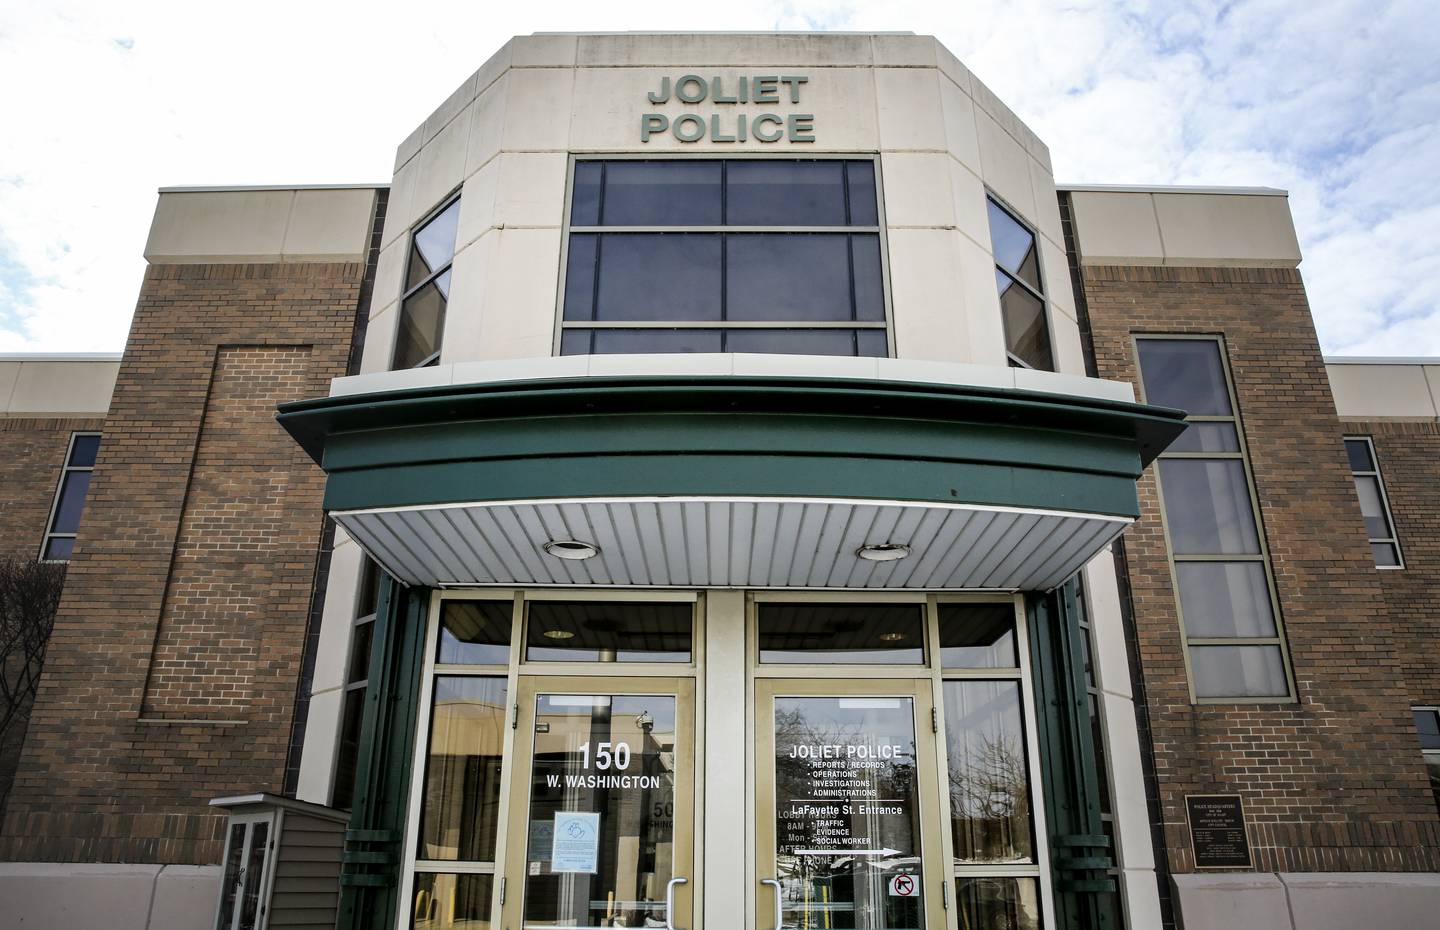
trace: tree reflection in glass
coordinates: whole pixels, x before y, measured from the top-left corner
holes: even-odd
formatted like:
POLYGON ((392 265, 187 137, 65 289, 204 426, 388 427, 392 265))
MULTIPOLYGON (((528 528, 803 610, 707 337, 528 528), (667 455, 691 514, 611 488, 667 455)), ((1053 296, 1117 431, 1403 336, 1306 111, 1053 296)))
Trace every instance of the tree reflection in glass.
POLYGON ((776 867, 781 884, 784 928, 862 928, 866 930, 908 930, 922 926, 922 897, 891 894, 890 881, 902 875, 918 890, 921 858, 915 755, 914 703, 912 698, 791 697, 775 699, 776 867))
POLYGON ((1023 734, 1019 681, 962 681, 944 681, 944 698, 949 769, 951 824, 956 864, 1030 862, 1034 860, 1027 765, 1023 734))

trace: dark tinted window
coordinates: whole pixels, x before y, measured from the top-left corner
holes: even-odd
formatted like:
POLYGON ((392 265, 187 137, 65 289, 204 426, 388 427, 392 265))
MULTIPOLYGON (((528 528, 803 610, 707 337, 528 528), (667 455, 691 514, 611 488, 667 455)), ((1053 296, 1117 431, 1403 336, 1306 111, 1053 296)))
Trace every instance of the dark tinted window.
POLYGON ((1146 401, 1152 404, 1179 408, 1191 415, 1202 416, 1208 415, 1229 416, 1233 414, 1226 385, 1218 343, 1208 339, 1186 340, 1146 339, 1137 341, 1146 401))
POLYGON ((746 226, 846 226, 846 200, 845 161, 827 161, 737 160, 727 164, 726 192, 727 224, 746 226))
POLYGON ((513 605, 509 601, 452 600, 444 602, 438 645, 437 662, 443 664, 479 664, 508 665, 512 623, 513 605))
POLYGON ((1037 249, 1034 235, 993 201, 987 201, 990 234, 996 263, 1010 273, 1024 281, 1037 291, 1041 290, 1037 249))
POLYGON ((91 467, 95 464, 100 443, 100 436, 96 434, 82 434, 74 437, 68 464, 73 467, 91 467))
POLYGON ((92 473, 88 471, 73 471, 65 473, 52 527, 54 533, 74 533, 78 530, 92 473))
POLYGON ((593 331, 593 344, 590 350, 593 354, 629 354, 716 353, 724 351, 721 331, 713 330, 689 329, 602 329, 593 331))
POLYGON ((721 319, 721 237, 717 234, 621 234, 602 237, 599 249, 596 319, 603 321, 707 321, 721 319))
POLYGON ((723 224, 721 162, 693 160, 665 160, 661 161, 611 161, 604 164, 604 179, 600 205, 600 222, 608 226, 711 226, 723 224))
POLYGON ((642 602, 585 602, 531 601, 528 606, 528 629, 526 639, 526 660, 531 661, 651 662, 681 663, 690 661, 692 649, 693 604, 684 603, 642 602))
POLYGON ((405 284, 405 296, 401 306, 394 351, 394 368, 401 369, 438 363, 451 278, 450 263, 454 259, 460 204, 458 197, 412 233, 405 284))
POLYGON ((1034 234, 994 200, 987 200, 988 220, 1007 352, 1012 366, 1054 370, 1054 362, 1039 264, 1037 239, 1034 234))
POLYGON ((1370 451, 1369 443, 1362 439, 1346 439, 1344 443, 1352 472, 1368 472, 1376 470, 1370 451))
POLYGON ((1043 302, 1021 286, 1012 278, 1003 272, 997 270, 996 274, 1008 351, 1031 367, 1044 370, 1053 369, 1047 320, 1043 302))
POLYGON ((1178 554, 1212 555, 1217 554, 1260 554, 1259 541, 1242 461, 1233 459, 1161 459, 1159 469, 1172 550, 1178 554))
POLYGON ((1008 604, 943 604, 938 608, 941 663, 944 668, 1018 668, 1014 623, 1014 607, 1008 604))
POLYGON ((758 606, 758 632, 761 663, 818 664, 896 664, 919 665, 924 663, 923 609, 918 604, 837 604, 763 603, 758 606))
POLYGON ((840 321, 853 319, 848 236, 840 235, 737 234, 726 237, 726 319, 752 321, 840 321))
POLYGON ((1420 739, 1422 748, 1428 750, 1440 750, 1440 715, 1436 711, 1427 709, 1421 710, 1412 710, 1412 714, 1420 739))

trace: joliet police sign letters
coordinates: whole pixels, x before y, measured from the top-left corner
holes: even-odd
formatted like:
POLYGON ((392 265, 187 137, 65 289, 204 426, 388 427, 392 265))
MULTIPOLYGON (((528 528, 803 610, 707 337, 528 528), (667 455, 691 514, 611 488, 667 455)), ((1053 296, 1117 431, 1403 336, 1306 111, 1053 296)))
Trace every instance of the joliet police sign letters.
POLYGON ((718 143, 741 143, 753 140, 762 143, 774 143, 783 140, 794 143, 814 143, 814 115, 809 113, 750 112, 739 107, 753 105, 801 104, 802 88, 810 79, 802 75, 742 75, 732 79, 686 74, 673 80, 668 76, 662 77, 659 87, 646 95, 651 104, 661 105, 676 101, 686 105, 709 104, 713 106, 735 108, 706 114, 688 112, 672 117, 658 111, 642 114, 640 124, 641 143, 648 143, 653 136, 668 132, 681 143, 695 143, 706 139, 718 143))

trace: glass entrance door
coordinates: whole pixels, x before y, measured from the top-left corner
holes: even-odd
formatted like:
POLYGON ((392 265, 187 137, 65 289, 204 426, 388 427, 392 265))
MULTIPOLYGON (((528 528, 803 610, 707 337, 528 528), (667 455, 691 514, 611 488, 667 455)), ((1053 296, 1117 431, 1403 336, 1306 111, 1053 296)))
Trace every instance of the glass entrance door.
POLYGON ((939 810, 930 680, 773 680, 756 683, 756 796, 757 930, 911 930, 942 925, 940 843, 934 817, 922 816, 925 810, 939 810))
POLYGON ((503 896, 504 928, 691 927, 695 741, 693 680, 656 678, 544 678, 522 678, 518 697, 516 763, 510 808, 510 838, 503 896))

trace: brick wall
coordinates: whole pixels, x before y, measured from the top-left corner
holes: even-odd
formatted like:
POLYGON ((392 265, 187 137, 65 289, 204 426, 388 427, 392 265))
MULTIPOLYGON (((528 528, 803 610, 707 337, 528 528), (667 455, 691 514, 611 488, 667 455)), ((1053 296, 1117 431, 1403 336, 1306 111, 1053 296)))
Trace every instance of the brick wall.
POLYGON ((0 498, 0 558, 34 559, 39 555, 51 508, 72 433, 79 431, 100 431, 104 423, 103 418, 0 418, 0 486, 4 491, 0 498))
POLYGON ((86 514, 50 647, 48 664, 0 836, 0 858, 19 860, 181 863, 218 862, 223 821, 205 806, 216 795, 281 788, 322 515, 323 475, 274 423, 275 403, 326 394, 329 378, 345 373, 363 267, 360 263, 275 265, 165 265, 148 268, 112 402, 86 514))
POLYGON ((1416 745, 1403 676, 1418 645, 1388 622, 1382 580, 1371 561, 1314 328, 1298 272, 1286 269, 1088 267, 1082 277, 1099 376, 1137 382, 1131 335, 1138 333, 1224 334, 1235 384, 1298 691, 1298 704, 1191 705, 1152 467, 1139 485, 1143 516, 1126 534, 1128 570, 1154 745, 1166 857, 1174 872, 1194 870, 1183 803, 1187 793, 1238 793, 1244 796, 1257 871, 1440 870, 1440 826, 1416 745))
POLYGON ((1440 422, 1341 421, 1345 435, 1368 435, 1372 438, 1405 563, 1403 570, 1377 572, 1393 629, 1399 641, 1415 645, 1401 651, 1401 669, 1412 705, 1440 706, 1440 586, 1440 422))

